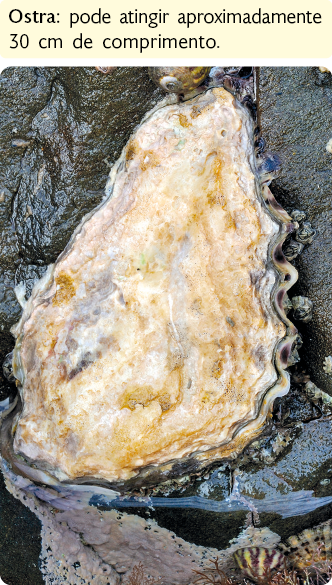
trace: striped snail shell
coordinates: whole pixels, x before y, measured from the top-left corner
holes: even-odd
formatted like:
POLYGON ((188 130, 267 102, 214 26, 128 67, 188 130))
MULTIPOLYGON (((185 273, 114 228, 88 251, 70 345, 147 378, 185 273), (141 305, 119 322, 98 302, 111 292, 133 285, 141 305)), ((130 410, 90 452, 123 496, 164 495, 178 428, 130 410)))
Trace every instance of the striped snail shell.
POLYGON ((268 549, 261 547, 247 547, 242 549, 238 549, 233 555, 234 559, 244 575, 251 580, 260 582, 263 579, 269 577, 272 570, 279 570, 285 567, 285 557, 281 552, 275 549, 268 549))

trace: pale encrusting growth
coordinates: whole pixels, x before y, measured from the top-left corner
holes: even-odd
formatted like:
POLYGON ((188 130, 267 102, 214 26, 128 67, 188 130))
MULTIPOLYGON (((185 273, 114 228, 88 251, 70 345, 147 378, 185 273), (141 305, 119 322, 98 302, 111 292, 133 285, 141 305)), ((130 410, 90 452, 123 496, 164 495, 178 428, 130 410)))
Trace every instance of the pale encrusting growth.
POLYGON ((237 549, 252 546, 275 547, 281 538, 267 527, 257 528, 251 526, 243 529, 225 550, 195 545, 181 538, 171 531, 159 526, 155 521, 116 510, 102 511, 92 506, 80 506, 74 494, 69 509, 61 510, 50 507, 31 493, 20 489, 11 482, 7 481, 9 491, 36 514, 42 523, 41 539, 42 543, 41 556, 41 568, 46 585, 119 585, 121 577, 121 583, 127 583, 135 566, 143 565, 145 574, 161 585, 188 585, 195 581, 195 570, 209 569, 212 561, 218 557, 224 569, 228 571, 233 565, 232 556, 237 549))
POLYGON ((34 291, 15 330, 18 337, 14 360, 15 375, 22 383, 23 408, 14 440, 15 451, 47 466, 59 479, 89 476, 115 481, 134 477, 147 465, 162 467, 192 455, 202 460, 216 459, 237 453, 261 429, 274 397, 288 389, 279 385, 274 359, 277 344, 285 335, 286 329, 273 308, 271 297, 278 276, 269 258, 271 243, 280 228, 262 205, 255 168, 252 125, 248 113, 224 89, 213 89, 187 102, 164 107, 153 113, 136 131, 112 171, 107 190, 111 195, 78 229, 66 249, 34 291))

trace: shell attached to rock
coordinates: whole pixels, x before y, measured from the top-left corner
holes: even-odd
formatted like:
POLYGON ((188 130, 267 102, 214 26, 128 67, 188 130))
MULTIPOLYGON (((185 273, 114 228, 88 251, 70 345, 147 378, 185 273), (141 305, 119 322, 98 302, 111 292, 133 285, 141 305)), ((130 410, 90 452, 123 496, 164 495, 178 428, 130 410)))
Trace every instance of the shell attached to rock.
POLYGON ((209 75, 210 67, 204 67, 149 67, 149 74, 152 81, 167 93, 185 94, 190 92, 201 85, 207 76, 209 75))
POLYGON ((313 303, 309 298, 301 296, 297 296, 292 298, 292 305, 294 310, 293 314, 295 320, 301 320, 304 322, 308 322, 312 319, 312 315, 313 303))
POLYGON ((34 478, 38 467, 60 480, 105 481, 116 485, 132 479, 144 485, 198 469, 215 460, 234 456, 261 431, 275 398, 288 392, 287 362, 297 331, 284 314, 283 299, 298 274, 281 253, 282 243, 292 229, 290 218, 275 201, 266 183, 262 188, 255 161, 252 120, 244 107, 228 92, 218 87, 185 102, 160 108, 149 115, 131 138, 111 172, 104 202, 80 224, 63 253, 36 285, 14 332, 17 337, 13 363, 22 398, 22 411, 16 413, 13 452, 33 465, 34 478))

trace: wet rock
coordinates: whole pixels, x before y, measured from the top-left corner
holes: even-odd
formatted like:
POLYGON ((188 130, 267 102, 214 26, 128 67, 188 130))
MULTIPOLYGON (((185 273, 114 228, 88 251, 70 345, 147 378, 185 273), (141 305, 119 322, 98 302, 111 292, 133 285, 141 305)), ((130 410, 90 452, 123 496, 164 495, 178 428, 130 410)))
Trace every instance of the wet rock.
POLYGON ((277 399, 274 405, 274 423, 288 426, 293 423, 308 422, 315 419, 320 418, 322 414, 320 408, 302 391, 296 387, 292 386, 289 394, 281 399, 277 399))
POLYGON ((6 398, 14 391, 16 387, 14 383, 10 383, 4 373, 2 365, 7 355, 11 352, 13 343, 12 342, 12 338, 11 333, 7 332, 1 334, 0 357, 0 402, 6 398))
MULTIPOLYGON (((246 522, 247 512, 243 510, 217 513, 217 512, 183 507, 175 508, 156 507, 153 511, 147 511, 143 509, 132 510, 133 513, 138 513, 144 517, 153 517, 159 525, 172 531, 189 542, 203 546, 214 547, 218 549, 222 549, 227 547, 231 539, 237 537, 246 522)), ((227 465, 222 465, 200 477, 191 481, 189 485, 180 486, 174 483, 156 488, 153 492, 153 496, 167 496, 171 499, 178 498, 184 498, 199 497, 221 502, 226 500, 231 491, 231 468, 227 465)))
POLYGON ((43 585, 43 580, 39 570, 40 538, 40 522, 35 515, 31 511, 9 494, 5 486, 2 475, 0 473, 0 571, 1 579, 8 585, 43 585))
POLYGON ((292 441, 291 448, 285 451, 274 461, 261 467, 255 467, 250 461, 240 467, 240 494, 254 502, 261 501, 260 525, 265 526, 276 532, 283 538, 331 518, 332 472, 332 422, 330 418, 314 420, 297 427, 297 437, 292 441), (286 507, 288 499, 292 507, 288 518, 283 518, 278 515, 264 512, 264 501, 272 500, 279 501, 281 497, 285 498, 286 507), (305 513, 305 503, 313 498, 327 498, 319 501, 320 505, 316 509, 305 513), (299 493, 303 492, 303 498, 296 504, 299 493))
POLYGON ((299 324, 299 329, 302 334, 304 343, 301 354, 312 380, 324 391, 332 393, 332 377, 325 372, 323 367, 325 358, 332 353, 332 306, 331 302, 332 290, 331 270, 332 248, 332 207, 331 203, 332 181, 332 158, 326 147, 332 133, 332 75, 328 72, 321 72, 315 67, 302 67, 282 68, 264 67, 260 69, 258 100, 259 122, 268 146, 273 152, 277 152, 283 162, 280 176, 271 184, 271 189, 278 201, 289 212, 295 208, 303 210, 312 226, 318 232, 312 243, 293 261, 299 271, 299 283, 291 290, 295 294, 309 297, 314 303, 312 321, 299 324))

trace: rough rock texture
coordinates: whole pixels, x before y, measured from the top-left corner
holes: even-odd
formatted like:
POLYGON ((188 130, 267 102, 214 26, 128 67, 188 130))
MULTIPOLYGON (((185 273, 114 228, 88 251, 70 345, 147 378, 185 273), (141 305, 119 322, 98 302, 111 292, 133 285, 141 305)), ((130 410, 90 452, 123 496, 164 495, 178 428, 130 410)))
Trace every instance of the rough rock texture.
POLYGON ((318 233, 312 244, 306 247, 295 263, 299 273, 298 285, 292 289, 292 296, 298 294, 309 297, 314 302, 313 319, 305 324, 298 323, 304 342, 301 355, 311 379, 323 390, 332 393, 332 376, 323 371, 324 358, 332 354, 332 279, 331 274, 332 252, 332 207, 331 203, 332 183, 332 155, 326 150, 326 146, 332 135, 332 76, 329 72, 321 73, 318 67, 264 67, 260 69, 258 100, 260 125, 268 146, 272 151, 278 153, 282 160, 281 176, 271 184, 271 189, 279 202, 288 212, 295 208, 305 211, 309 220, 318 233))
MULTIPOLYGON (((35 498, 7 482, 8 489, 18 501, 23 502, 28 512, 32 511, 41 523, 41 555, 38 563, 44 583, 48 585, 87 585, 119 585, 119 575, 111 566, 105 563, 93 549, 84 542, 82 535, 69 529, 63 517, 57 518, 57 512, 35 498)), ((26 585, 36 585, 41 582, 37 571, 31 571, 26 585)), ((24 576, 22 581, 15 581, 12 585, 25 585, 24 576)), ((74 510, 73 515, 79 516, 80 512, 74 510)), ((91 514, 92 518, 96 510, 92 509, 91 514)), ((25 534, 30 534, 28 529, 25 534)))
POLYGON ((274 350, 287 331, 270 302, 277 272, 270 266, 268 248, 279 229, 262 205, 255 171, 251 121, 246 113, 224 89, 214 89, 186 103, 159 108, 132 136, 121 158, 112 170, 106 192, 112 195, 79 229, 53 269, 37 284, 15 331, 18 338, 14 360, 14 374, 21 381, 24 407, 15 436, 15 451, 60 470, 68 477, 93 476, 112 480, 129 479, 149 464, 159 465, 194 454, 204 460, 221 458, 241 449, 265 422, 268 406, 285 388, 279 385, 274 362, 274 350))
MULTIPOLYGON (((21 310, 13 290, 19 282, 24 281, 29 295, 35 280, 41 276, 49 263, 54 261, 65 246, 82 217, 99 203, 102 197, 110 166, 114 163, 133 129, 161 95, 149 79, 145 68, 118 68, 110 75, 103 75, 91 67, 73 68, 22 68, 5 69, 0 76, 0 108, 1 116, 0 141, 0 362, 13 347, 9 328, 19 317, 21 310)), ((6 392, 6 384, 0 369, 0 396, 6 392)))
POLYGON ((263 494, 275 495, 288 493, 304 489, 313 490, 316 497, 331 495, 332 491, 331 481, 332 469, 332 423, 330 419, 311 421, 301 426, 299 430, 298 436, 292 445, 292 449, 272 465, 259 470, 254 474, 252 470, 241 477, 241 482, 244 486, 242 493, 248 496, 262 498, 263 494))
POLYGON ((0 577, 6 585, 43 585, 43 580, 39 568, 39 560, 41 540, 40 535, 41 526, 40 522, 34 513, 8 493, 1 474, 0 481, 0 577))
POLYGON ((261 525, 266 526, 280 535, 284 541, 290 536, 298 533, 302 530, 316 525, 331 518, 332 510, 331 498, 332 492, 331 419, 312 420, 298 427, 296 435, 281 455, 265 465, 240 464, 240 491, 246 498, 257 498, 264 508, 264 499, 275 499, 276 503, 282 497, 292 505, 293 514, 283 519, 277 510, 260 514, 261 525), (306 511, 304 504, 307 498, 323 498, 316 510, 306 511), (297 500, 297 495, 303 490, 307 490, 307 495, 303 494, 303 500, 297 500))

